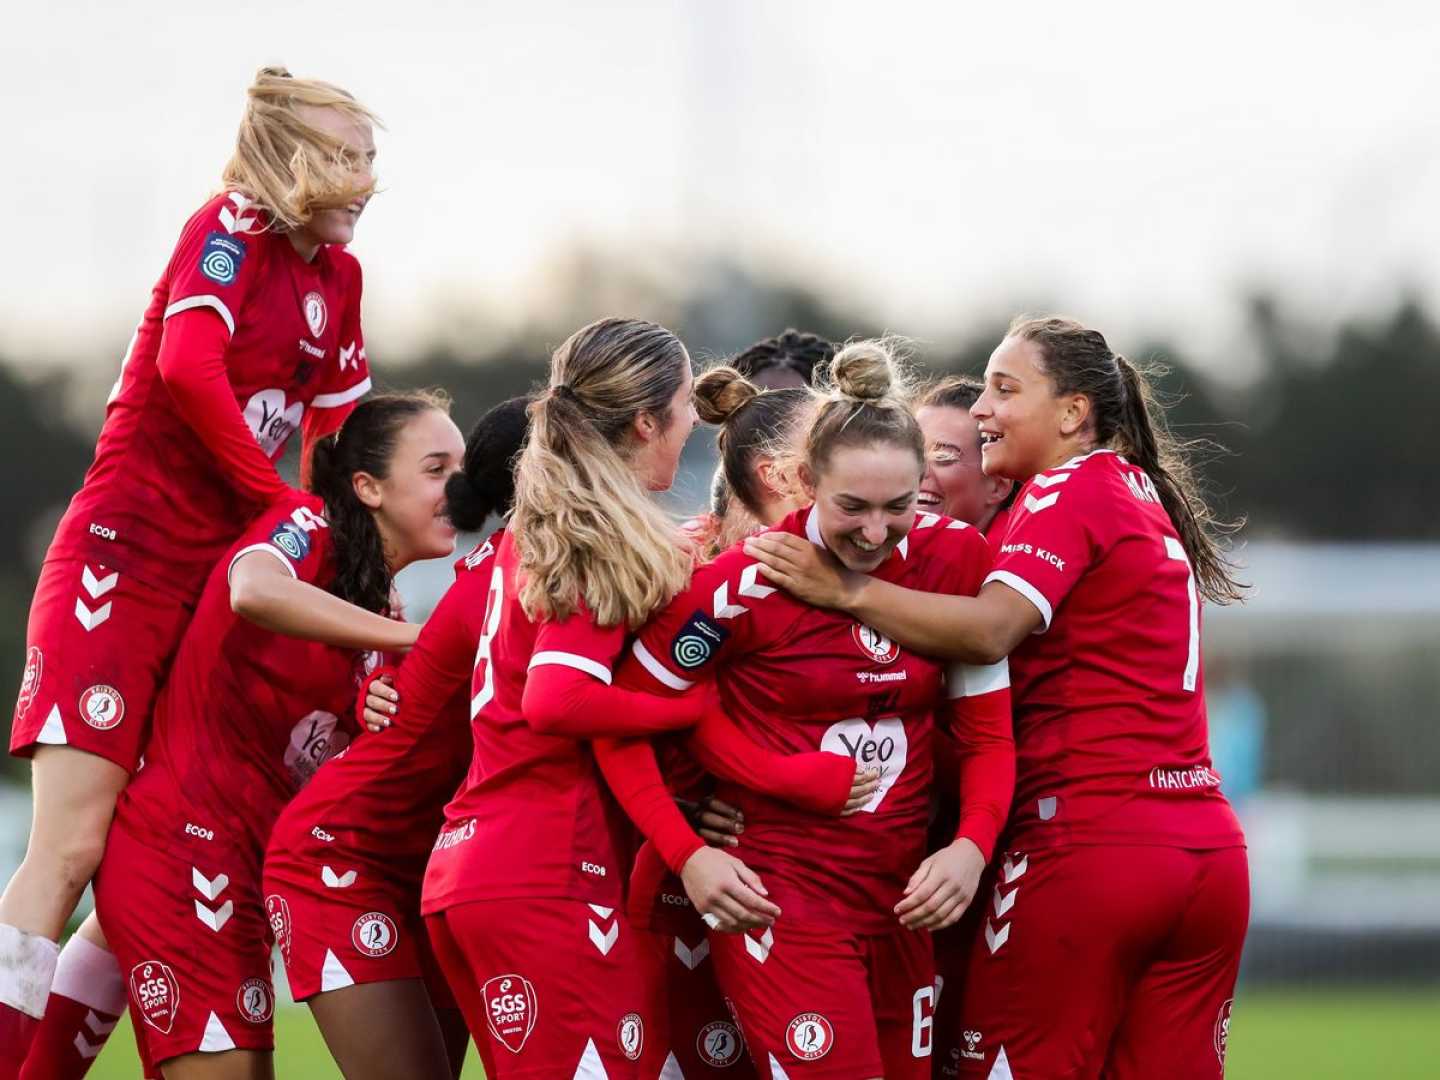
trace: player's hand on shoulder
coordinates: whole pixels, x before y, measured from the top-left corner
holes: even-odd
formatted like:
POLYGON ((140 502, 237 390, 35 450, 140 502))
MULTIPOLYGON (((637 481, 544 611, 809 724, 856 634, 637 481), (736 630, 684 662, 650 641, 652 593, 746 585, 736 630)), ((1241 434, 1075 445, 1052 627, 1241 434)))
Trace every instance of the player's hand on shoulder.
POLYGON ((705 846, 693 853, 681 871, 681 879, 691 903, 710 927, 725 932, 735 932, 772 925, 781 910, 769 900, 760 878, 741 861, 721 849, 705 846))
POLYGON ((909 929, 941 929, 951 925, 959 919, 974 898, 987 861, 976 845, 967 838, 962 837, 924 859, 907 884, 904 897, 894 909, 902 925, 909 929))
POLYGON ((744 543, 745 553, 759 562, 762 575, 803 601, 818 607, 845 609, 854 602, 864 576, 845 569, 834 557, 808 540, 790 533, 772 531, 747 538, 744 543))

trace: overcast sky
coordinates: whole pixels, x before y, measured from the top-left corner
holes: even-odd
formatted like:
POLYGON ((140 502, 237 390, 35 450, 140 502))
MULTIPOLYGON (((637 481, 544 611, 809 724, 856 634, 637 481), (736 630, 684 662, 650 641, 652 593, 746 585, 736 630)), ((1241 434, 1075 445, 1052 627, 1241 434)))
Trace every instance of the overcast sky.
POLYGON ((983 314, 1058 306, 1103 327, 1120 346, 1148 331, 1165 331, 1203 358, 1233 363, 1241 294, 1256 284, 1278 287, 1324 318, 1386 307, 1407 287, 1433 300, 1440 280, 1440 6, 1423 2, 989 5, 760 0, 460 3, 354 1, 332 9, 265 0, 234 6, 116 2, 27 4, 0 32, 0 105, 6 120, 0 194, 8 210, 0 272, 0 354, 37 361, 81 357, 101 370, 115 365, 184 221, 218 182, 253 70, 268 61, 343 84, 384 117, 378 166, 384 188, 361 222, 354 247, 365 265, 368 338, 400 351, 425 339, 458 304, 498 327, 543 315, 555 267, 578 242, 641 262, 693 252, 728 252, 759 272, 807 281, 889 329, 943 341, 983 314))

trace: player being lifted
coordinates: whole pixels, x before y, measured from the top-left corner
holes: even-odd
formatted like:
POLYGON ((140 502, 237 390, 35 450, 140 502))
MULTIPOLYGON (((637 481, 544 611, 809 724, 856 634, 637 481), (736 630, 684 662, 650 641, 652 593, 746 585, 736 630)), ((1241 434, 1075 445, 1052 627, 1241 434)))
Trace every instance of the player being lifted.
POLYGON ((772 535, 748 542, 775 582, 817 603, 847 611, 905 645, 974 662, 1011 655, 1017 731, 1017 792, 1002 859, 984 886, 989 906, 977 921, 953 1039, 959 1076, 1031 1076, 1216 1078, 1223 1074, 1231 1001, 1248 918, 1248 874, 1242 829, 1220 790, 1208 751, 1200 644, 1200 601, 1231 602, 1242 593, 1214 537, 1214 524, 1139 370, 1112 351, 1102 335, 1066 318, 1021 318, 989 357, 983 393, 971 410, 984 436, 984 471, 1025 483, 985 585, 977 598, 940 597, 840 571, 807 547, 772 535), (1075 912, 1085 912, 1084 933, 1075 933, 1075 912))
MULTIPOLYGON (((1005 666, 954 669, 905 649, 845 615, 813 608, 766 584, 754 560, 737 546, 696 571, 692 584, 640 632, 621 676, 674 692, 714 680, 726 712, 754 739, 778 751, 832 750, 881 769, 880 783, 857 815, 824 817, 724 783, 719 794, 744 810, 744 829, 735 850, 759 868, 783 914, 772 926, 742 934, 711 933, 708 941, 722 987, 761 1075, 847 1078, 928 1076, 934 988, 929 929, 953 923, 968 904, 1008 807, 1013 769, 1005 666), (964 810, 955 842, 926 859, 932 740, 937 716, 952 723, 966 751, 964 810)), ((898 373, 885 346, 867 341, 845 347, 833 360, 833 385, 806 436, 798 472, 813 503, 784 518, 771 533, 831 551, 848 566, 892 580, 960 594, 974 594, 990 564, 978 531, 935 514, 917 515, 915 501, 925 459, 919 428, 895 389, 898 373)), ((756 389, 724 369, 706 375, 717 413, 737 416, 756 389)))
POLYGON ((360 323, 361 274, 357 261, 344 251, 373 188, 372 115, 346 92, 326 83, 292 78, 281 68, 265 68, 251 86, 234 154, 223 173, 224 189, 188 220, 127 351, 90 468, 47 553, 30 611, 24 684, 12 727, 11 752, 32 758, 34 813, 29 849, 0 901, 0 1077, 18 1070, 44 1010, 50 1019, 34 1076, 79 1075, 90 1062, 75 1047, 77 1033, 93 1048, 98 1032, 78 1027, 89 1010, 113 1021, 124 1006, 123 983, 92 922, 71 940, 57 967, 57 938, 101 859, 116 797, 138 765, 154 699, 210 570, 257 512, 289 493, 272 464, 297 426, 308 444, 337 427, 370 384, 360 323))
MULTIPOLYGON (((149 1074, 174 1078, 272 1076, 271 928, 262 893, 262 862, 269 833, 284 804, 352 737, 355 694, 365 667, 395 639, 387 612, 395 574, 414 561, 452 553, 456 531, 445 516, 445 481, 460 466, 464 443, 440 401, 424 395, 385 395, 361 403, 338 432, 315 446, 312 495, 297 493, 261 514, 213 571, 159 697, 144 767, 122 794, 96 884, 97 912, 125 972, 135 1030, 149 1074)), ((373 910, 353 924, 355 947, 379 955, 395 947, 397 927, 390 913, 373 910)))

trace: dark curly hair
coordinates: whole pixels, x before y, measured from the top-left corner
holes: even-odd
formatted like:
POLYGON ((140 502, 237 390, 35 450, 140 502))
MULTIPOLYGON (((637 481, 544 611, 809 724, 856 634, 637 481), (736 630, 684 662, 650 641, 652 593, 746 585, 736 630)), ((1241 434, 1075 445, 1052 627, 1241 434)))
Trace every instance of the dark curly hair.
POLYGON ((506 515, 513 504, 515 491, 514 466, 529 430, 527 411, 532 399, 522 396, 506 400, 488 410, 475 424, 467 437, 463 468, 448 479, 445 490, 448 516, 457 529, 467 532, 477 532, 491 515, 506 515))
POLYGON ((728 365, 762 389, 769 388, 775 375, 782 372, 795 373, 806 385, 813 385, 816 370, 822 370, 829 364, 837 349, 835 344, 817 335, 798 331, 792 328, 776 336, 760 340, 739 353, 728 365))

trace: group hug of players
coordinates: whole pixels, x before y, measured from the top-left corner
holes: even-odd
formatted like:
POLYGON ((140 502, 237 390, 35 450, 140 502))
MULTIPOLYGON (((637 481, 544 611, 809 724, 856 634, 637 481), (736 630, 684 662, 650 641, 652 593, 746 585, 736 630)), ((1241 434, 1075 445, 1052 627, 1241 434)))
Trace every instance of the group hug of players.
POLYGON ((89 470, 46 555, 33 603, 10 750, 33 759, 34 822, 27 856, 0 899, 0 1075, 82 1077, 128 1005, 148 1076, 229 1078, 273 1076, 273 946, 346 1077, 455 1077, 472 1038, 491 1078, 1192 1078, 1221 1076, 1249 899, 1244 838, 1209 761, 1200 645, 1201 604, 1239 596, 1207 511, 1138 371, 1093 330, 1060 317, 1016 320, 983 374, 916 388, 886 342, 831 343, 788 331, 695 378, 685 346, 661 325, 614 317, 580 328, 553 353, 547 387, 489 411, 463 439, 439 396, 373 395, 360 325, 361 269, 345 248, 373 188, 371 114, 341 89, 267 68, 256 77, 222 191, 189 219, 129 348, 89 470), (653 499, 669 487, 696 418, 718 426, 722 463, 710 511, 679 525, 653 499), (393 577, 413 561, 441 557, 493 515, 505 525, 455 564, 455 580, 422 629, 395 609, 393 577), (285 484, 272 464, 299 427, 304 491, 285 484), (62 929, 92 879, 97 910, 60 950, 62 929))

